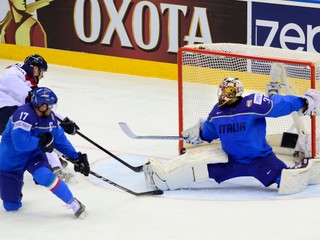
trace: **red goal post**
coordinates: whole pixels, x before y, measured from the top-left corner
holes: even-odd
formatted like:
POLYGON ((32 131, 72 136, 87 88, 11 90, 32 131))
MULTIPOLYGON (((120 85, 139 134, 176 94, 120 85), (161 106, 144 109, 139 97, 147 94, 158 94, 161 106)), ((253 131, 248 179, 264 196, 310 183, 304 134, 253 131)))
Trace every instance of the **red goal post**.
MULTIPOLYGON (((220 82, 225 78, 229 76, 238 77, 243 83, 245 91, 244 95, 254 92, 259 92, 266 93, 266 86, 270 83, 271 79, 270 72, 275 64, 283 69, 282 74, 276 77, 280 87, 279 94, 285 94, 302 95, 308 88, 320 89, 320 54, 314 53, 259 46, 251 46, 242 44, 226 43, 215 43, 213 44, 202 44, 185 46, 179 49, 178 54, 178 85, 179 135, 184 130, 196 124, 199 118, 206 119, 213 106, 217 101, 217 88, 220 82)), ((291 132, 295 133, 306 132, 311 140, 311 153, 314 158, 317 154, 316 143, 317 136, 316 126, 318 121, 315 116, 296 116, 292 115, 278 118, 267 118, 267 138, 270 144, 274 147, 280 147, 280 144, 283 132, 291 132)), ((179 145, 180 150, 186 147, 184 142, 180 140, 179 145)))

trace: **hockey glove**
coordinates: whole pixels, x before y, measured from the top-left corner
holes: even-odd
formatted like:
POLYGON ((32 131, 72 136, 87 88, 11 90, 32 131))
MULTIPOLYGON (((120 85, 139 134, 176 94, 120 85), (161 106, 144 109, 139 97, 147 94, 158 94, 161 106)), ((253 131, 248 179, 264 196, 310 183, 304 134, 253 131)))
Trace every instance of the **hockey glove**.
POLYGON ((44 152, 52 152, 54 148, 54 139, 53 135, 49 132, 45 132, 38 135, 38 136, 40 139, 38 145, 44 152))
POLYGON ((203 119, 199 119, 198 123, 194 126, 182 132, 183 137, 185 138, 185 142, 194 146, 198 145, 202 143, 203 143, 203 141, 200 136, 200 132, 203 127, 205 121, 203 119))
POLYGON ((301 97, 305 99, 306 99, 308 106, 307 104, 307 108, 304 112, 304 115, 313 115, 315 110, 320 106, 320 93, 318 90, 312 89, 308 89, 301 97))
POLYGON ((90 171, 90 166, 87 158, 87 154, 79 152, 79 158, 75 160, 72 160, 72 162, 74 165, 74 170, 75 172, 79 172, 84 175, 87 176, 89 175, 90 171))
POLYGON ((73 135, 76 134, 76 131, 81 129, 79 127, 74 121, 70 120, 67 116, 60 124, 60 125, 64 130, 67 134, 73 135))

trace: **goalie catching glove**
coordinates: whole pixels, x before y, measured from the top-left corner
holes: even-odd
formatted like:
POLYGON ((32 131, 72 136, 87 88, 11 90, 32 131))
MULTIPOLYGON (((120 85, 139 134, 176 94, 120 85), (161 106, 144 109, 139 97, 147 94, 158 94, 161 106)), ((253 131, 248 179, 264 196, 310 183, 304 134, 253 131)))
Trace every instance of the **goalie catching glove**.
POLYGON ((307 108, 304 112, 304 115, 311 115, 315 114, 313 112, 319 107, 320 103, 320 93, 318 90, 312 89, 308 89, 301 97, 305 99, 306 99, 307 103, 307 108))
POLYGON ((183 137, 185 138, 185 142, 189 144, 191 144, 194 146, 199 145, 204 142, 203 141, 200 136, 200 132, 203 127, 205 120, 203 119, 199 119, 198 123, 192 127, 182 132, 183 137))
POLYGON ((74 164, 74 170, 75 172, 79 172, 84 175, 87 176, 89 175, 90 171, 90 166, 88 161, 87 154, 79 152, 79 158, 74 160, 72 160, 68 158, 68 160, 74 164))

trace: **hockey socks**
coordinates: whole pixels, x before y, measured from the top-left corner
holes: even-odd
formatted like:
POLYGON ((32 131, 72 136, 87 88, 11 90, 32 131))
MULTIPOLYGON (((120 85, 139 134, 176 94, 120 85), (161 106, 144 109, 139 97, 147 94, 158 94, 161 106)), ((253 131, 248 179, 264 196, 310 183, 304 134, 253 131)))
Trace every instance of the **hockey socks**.
POLYGON ((68 204, 69 202, 73 200, 73 196, 69 188, 66 183, 59 179, 50 169, 43 167, 36 170, 33 175, 34 176, 34 180, 40 185, 47 187, 50 191, 63 201, 68 204))

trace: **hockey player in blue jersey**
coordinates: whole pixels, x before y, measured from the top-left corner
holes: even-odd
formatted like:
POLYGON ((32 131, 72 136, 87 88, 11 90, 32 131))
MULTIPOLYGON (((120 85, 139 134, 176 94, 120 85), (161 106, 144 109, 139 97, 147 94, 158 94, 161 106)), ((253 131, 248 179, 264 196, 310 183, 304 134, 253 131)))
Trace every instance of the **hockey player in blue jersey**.
MULTIPOLYGON (((219 86, 218 95, 219 102, 213 108, 206 120, 200 119, 196 125, 186 130, 182 133, 187 144, 198 145, 204 142, 210 143, 215 139, 220 139, 222 151, 218 155, 215 151, 216 160, 212 157, 205 160, 206 156, 197 162, 197 155, 192 156, 195 160, 184 163, 180 160, 169 162, 169 166, 165 168, 156 160, 151 160, 144 170, 147 178, 151 184, 162 190, 174 189, 182 187, 189 183, 212 179, 219 183, 234 178, 244 176, 250 176, 255 178, 267 187, 274 183, 281 185, 281 176, 282 170, 288 168, 285 163, 276 156, 266 139, 266 118, 270 117, 274 118, 287 115, 295 111, 302 110, 307 116, 320 105, 320 93, 314 89, 307 90, 305 94, 300 97, 291 95, 282 96, 276 94, 268 97, 260 93, 251 94, 247 96, 241 97, 244 91, 242 83, 237 77, 228 77, 223 80, 219 86)), ((180 156, 186 160, 189 156, 180 156)))
POLYGON ((72 144, 68 140, 65 135, 63 128, 59 125, 52 108, 56 104, 58 99, 54 93, 48 88, 41 87, 35 89, 30 102, 19 107, 9 120, 3 133, 0 145, 0 194, 4 208, 8 211, 14 211, 19 209, 22 205, 22 192, 24 171, 28 171, 32 175, 36 184, 47 187, 50 191, 66 203, 68 208, 72 208, 76 217, 82 217, 86 215, 85 206, 73 196, 66 183, 57 177, 51 170, 45 152, 52 152, 54 148, 69 157, 70 161, 74 164, 74 170, 88 176, 90 172, 90 169, 86 154, 76 151, 72 144))
MULTIPOLYGON (((0 135, 2 135, 8 121, 11 116, 19 106, 23 105, 26 101, 30 101, 33 89, 35 89, 43 78, 45 73, 48 69, 48 65, 45 59, 38 54, 32 54, 25 58, 24 62, 13 64, 7 67, 0 79, 0 135)), ((51 153, 47 153, 48 160, 54 173, 60 178, 67 182, 72 182, 74 174, 64 171, 62 164, 66 165, 68 163, 59 158, 56 152, 51 153)), ((64 128, 65 132, 69 134, 74 135, 79 128, 78 125, 67 117, 59 116, 59 118, 64 120, 59 125, 64 128)))

